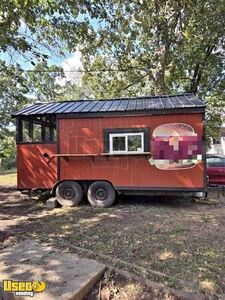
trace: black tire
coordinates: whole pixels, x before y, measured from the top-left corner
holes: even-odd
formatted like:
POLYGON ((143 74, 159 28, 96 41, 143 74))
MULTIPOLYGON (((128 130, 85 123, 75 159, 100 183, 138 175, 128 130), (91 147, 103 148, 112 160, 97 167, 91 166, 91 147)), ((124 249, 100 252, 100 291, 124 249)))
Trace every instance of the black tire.
POLYGON ((107 207, 113 204, 114 201, 116 196, 115 190, 111 184, 105 181, 97 181, 93 183, 92 183, 89 188, 87 194, 88 200, 92 206, 101 207, 107 207))
POLYGON ((81 187, 79 183, 75 181, 62 181, 58 186, 56 190, 56 197, 59 203, 63 206, 71 207, 74 206, 78 205, 81 201, 83 196, 83 192, 81 187))

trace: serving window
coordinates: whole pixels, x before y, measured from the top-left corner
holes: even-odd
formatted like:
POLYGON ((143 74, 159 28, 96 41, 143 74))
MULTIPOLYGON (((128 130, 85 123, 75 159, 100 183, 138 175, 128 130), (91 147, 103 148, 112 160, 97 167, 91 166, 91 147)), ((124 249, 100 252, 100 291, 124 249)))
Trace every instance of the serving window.
POLYGON ((129 128, 119 128, 115 129, 105 129, 104 132, 104 151, 105 153, 114 154, 138 154, 145 153, 150 151, 149 130, 148 128, 133 128, 135 129, 129 128))
POLYGON ((31 118, 25 117, 20 117, 17 121, 17 143, 43 143, 56 142, 57 138, 56 129, 56 118, 53 116, 48 116, 40 117, 36 116, 31 118))
POLYGON ((144 134, 143 132, 141 133, 134 133, 114 134, 110 134, 110 153, 143 153, 144 151, 144 134))

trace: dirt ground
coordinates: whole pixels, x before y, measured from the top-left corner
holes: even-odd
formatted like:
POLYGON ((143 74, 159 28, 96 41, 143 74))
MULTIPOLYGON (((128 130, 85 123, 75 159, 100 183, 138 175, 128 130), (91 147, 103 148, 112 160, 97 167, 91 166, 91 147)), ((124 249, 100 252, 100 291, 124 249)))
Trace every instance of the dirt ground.
POLYGON ((45 204, 37 199, 25 200, 20 200, 20 193, 10 189, 0 189, 0 248, 9 246, 28 237, 47 242, 65 251, 78 252, 83 256, 93 258, 119 269, 126 270, 149 280, 187 291, 196 291, 212 295, 225 295, 225 197, 220 197, 219 201, 214 194, 208 197, 212 200, 208 203, 197 203, 186 197, 173 198, 157 197, 120 197, 115 206, 106 209, 91 207, 86 200, 76 208, 57 208, 53 210, 46 209, 45 204))

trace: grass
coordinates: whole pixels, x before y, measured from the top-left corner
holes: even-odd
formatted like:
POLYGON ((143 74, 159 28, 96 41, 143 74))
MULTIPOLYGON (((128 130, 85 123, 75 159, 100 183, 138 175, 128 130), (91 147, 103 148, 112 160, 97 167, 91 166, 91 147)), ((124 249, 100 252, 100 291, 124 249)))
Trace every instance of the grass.
POLYGON ((14 170, 14 173, 2 174, 0 176, 0 185, 4 186, 5 185, 9 186, 13 186, 17 184, 17 175, 14 170))
POLYGON ((2 170, 0 167, 0 175, 11 174, 17 173, 15 172, 17 171, 16 168, 13 168, 9 170, 2 170))
POLYGON ((89 250, 90 255, 81 251, 81 255, 93 258, 118 268, 124 269, 151 280, 179 288, 184 287, 200 291, 222 294, 225 287, 225 201, 215 204, 206 205, 195 203, 187 198, 166 199, 135 197, 137 198, 128 197, 120 199, 116 205, 107 209, 91 207, 87 202, 73 208, 59 208, 52 210, 47 210, 35 201, 26 206, 21 205, 10 208, 5 198, 7 207, 2 207, 4 218, 15 218, 29 214, 27 221, 18 221, 16 227, 11 228, 12 234, 16 233, 20 238, 20 233, 39 240, 43 239, 56 246, 77 252, 72 246, 89 250), (60 242, 64 240, 65 244, 60 242))

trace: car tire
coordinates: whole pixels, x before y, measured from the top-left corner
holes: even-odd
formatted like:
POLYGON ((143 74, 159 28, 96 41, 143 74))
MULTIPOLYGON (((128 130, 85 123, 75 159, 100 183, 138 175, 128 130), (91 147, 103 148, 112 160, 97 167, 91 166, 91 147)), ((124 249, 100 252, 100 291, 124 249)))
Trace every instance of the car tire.
POLYGON ((79 183, 75 181, 62 181, 58 186, 56 190, 56 197, 59 203, 63 206, 71 207, 74 206, 78 205, 81 201, 83 196, 83 191, 79 183))
POLYGON ((88 200, 92 206, 101 207, 108 207, 112 205, 115 200, 116 195, 115 191, 113 187, 109 182, 103 181, 94 181, 96 182, 92 183, 88 189, 87 195, 88 199, 88 200))

